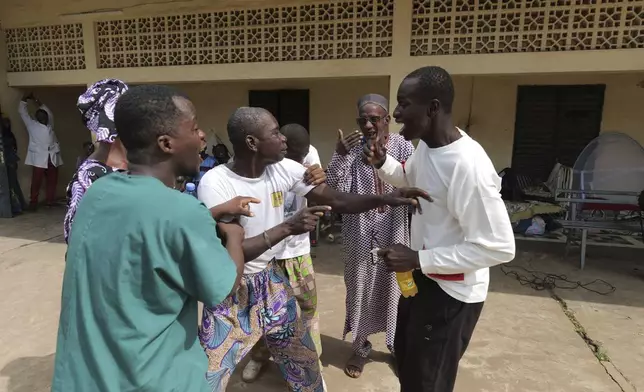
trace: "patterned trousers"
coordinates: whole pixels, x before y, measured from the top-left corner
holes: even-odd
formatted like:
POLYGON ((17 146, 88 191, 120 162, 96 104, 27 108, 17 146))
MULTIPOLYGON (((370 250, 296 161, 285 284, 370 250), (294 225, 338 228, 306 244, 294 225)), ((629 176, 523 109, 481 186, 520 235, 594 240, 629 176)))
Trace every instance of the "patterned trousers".
POLYGON ((257 342, 263 340, 281 371, 288 385, 290 391, 307 392, 323 392, 323 386, 320 365, 313 339, 302 321, 299 308, 286 276, 273 262, 266 269, 258 273, 244 275, 236 293, 214 308, 204 307, 202 324, 199 333, 200 340, 209 360, 209 367, 206 376, 213 392, 223 392, 236 366, 250 351, 257 342))
MULTIPOLYGON (((317 294, 312 259, 309 253, 302 256, 286 259, 277 260, 277 264, 287 277, 301 311, 301 317, 305 326, 309 331, 315 345, 318 357, 322 355, 322 349, 319 325, 319 316, 317 306, 317 294)), ((270 353, 265 344, 260 340, 255 346, 252 351, 252 359, 259 361, 267 361, 270 357, 270 353)))

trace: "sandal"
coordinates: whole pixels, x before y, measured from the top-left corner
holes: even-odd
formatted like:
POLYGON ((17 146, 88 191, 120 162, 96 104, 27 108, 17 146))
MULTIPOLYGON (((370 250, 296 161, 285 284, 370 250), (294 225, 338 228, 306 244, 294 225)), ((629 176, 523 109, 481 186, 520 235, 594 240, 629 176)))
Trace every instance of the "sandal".
POLYGON ((368 359, 357 355, 353 354, 349 359, 346 364, 345 369, 345 374, 350 377, 356 379, 360 377, 363 371, 365 365, 368 361, 368 359))

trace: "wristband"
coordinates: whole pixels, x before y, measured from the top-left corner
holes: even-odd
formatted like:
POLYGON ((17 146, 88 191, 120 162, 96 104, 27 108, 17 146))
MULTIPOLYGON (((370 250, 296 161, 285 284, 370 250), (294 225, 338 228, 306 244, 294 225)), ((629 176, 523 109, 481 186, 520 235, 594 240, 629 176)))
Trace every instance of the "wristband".
POLYGON ((272 247, 270 239, 267 233, 268 232, 263 232, 263 237, 266 245, 269 250, 273 248, 272 247))

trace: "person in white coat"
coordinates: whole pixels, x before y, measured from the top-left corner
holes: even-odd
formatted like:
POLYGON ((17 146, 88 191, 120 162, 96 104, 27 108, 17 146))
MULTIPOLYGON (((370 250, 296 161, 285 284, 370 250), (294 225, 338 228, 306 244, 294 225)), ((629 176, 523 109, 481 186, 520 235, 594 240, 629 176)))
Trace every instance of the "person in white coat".
POLYGON ((33 167, 30 200, 30 208, 35 209, 38 203, 39 193, 42 183, 43 178, 46 177, 46 201, 47 205, 54 205, 58 175, 58 167, 63 164, 60 152, 60 147, 53 129, 54 123, 54 116, 47 106, 43 104, 31 94, 24 96, 19 105, 18 111, 27 129, 29 136, 29 141, 25 164, 33 167), (34 102, 38 107, 33 118, 28 111, 28 101, 34 102))

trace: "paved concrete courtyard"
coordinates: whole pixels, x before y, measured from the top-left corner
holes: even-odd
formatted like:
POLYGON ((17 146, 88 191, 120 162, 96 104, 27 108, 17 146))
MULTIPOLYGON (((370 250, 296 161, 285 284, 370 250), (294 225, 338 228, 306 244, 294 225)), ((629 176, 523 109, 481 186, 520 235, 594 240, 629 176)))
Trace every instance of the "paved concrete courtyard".
MULTIPOLYGON (((574 289, 534 290, 498 268, 493 269, 491 291, 468 351, 461 364, 456 388, 458 392, 555 391, 568 392, 594 391, 609 392, 644 390, 644 267, 641 263, 642 257, 622 257, 617 250, 607 257, 594 256, 592 247, 586 269, 579 272, 576 255, 563 259, 563 252, 545 254, 531 249, 519 251, 513 270, 526 277, 531 275, 517 267, 567 276, 571 280, 586 283, 601 278, 617 288, 613 294, 601 295, 580 288, 574 289), (621 260, 639 258, 640 262, 621 260)), ((62 238, 62 209, 51 209, 13 219, 0 220, 0 373, 0 392, 40 392, 49 390, 53 366, 65 248, 62 238)), ((397 381, 390 368, 382 334, 372 338, 375 350, 360 379, 352 380, 343 374, 344 364, 351 352, 349 342, 341 341, 344 318, 344 290, 341 246, 321 242, 315 261, 319 289, 324 371, 330 392, 399 391, 397 381)), ((244 384, 237 373, 227 391, 284 391, 284 386, 276 369, 273 365, 256 384, 244 384)), ((600 281, 589 287, 599 290, 606 289, 600 281)))

